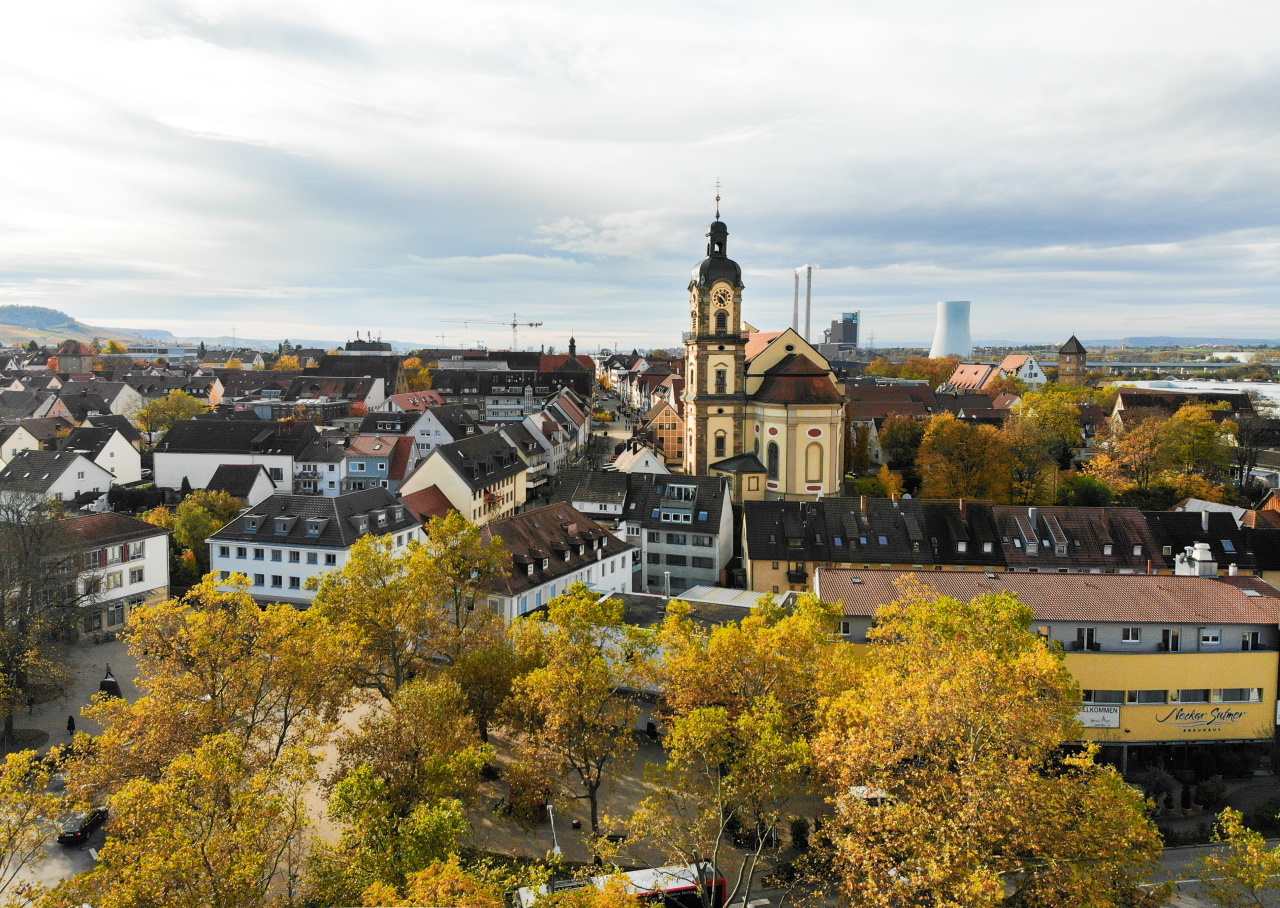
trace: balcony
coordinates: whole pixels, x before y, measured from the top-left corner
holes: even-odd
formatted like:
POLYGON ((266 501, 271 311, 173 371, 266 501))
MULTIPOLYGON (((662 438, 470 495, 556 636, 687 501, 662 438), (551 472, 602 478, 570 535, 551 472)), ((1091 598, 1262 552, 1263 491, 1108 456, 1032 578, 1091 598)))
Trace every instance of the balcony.
POLYGON ((808 571, 804 568, 796 570, 787 570, 787 581, 792 584, 802 584, 807 583, 808 577, 808 571))
POLYGON ((743 341, 749 337, 749 332, 728 332, 724 333, 692 332, 683 332, 681 341, 688 343, 698 340, 714 343, 735 343, 743 341))

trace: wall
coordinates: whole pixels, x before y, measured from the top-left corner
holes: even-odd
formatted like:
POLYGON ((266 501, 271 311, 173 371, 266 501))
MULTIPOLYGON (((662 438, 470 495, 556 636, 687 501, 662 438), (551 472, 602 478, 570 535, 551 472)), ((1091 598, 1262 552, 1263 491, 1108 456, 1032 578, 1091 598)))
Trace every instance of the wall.
POLYGON ((180 489, 184 475, 193 489, 201 489, 207 486, 218 466, 222 464, 262 464, 270 474, 273 469, 281 470, 281 478, 275 479, 276 491, 291 494, 293 490, 294 461, 292 455, 262 455, 246 453, 189 453, 157 452, 154 456, 155 482, 158 487, 168 489, 180 489))

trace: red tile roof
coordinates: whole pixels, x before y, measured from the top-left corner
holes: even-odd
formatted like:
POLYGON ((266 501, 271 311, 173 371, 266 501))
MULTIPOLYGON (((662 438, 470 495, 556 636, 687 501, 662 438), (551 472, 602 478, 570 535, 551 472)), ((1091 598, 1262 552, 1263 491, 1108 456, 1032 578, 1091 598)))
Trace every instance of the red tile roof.
POLYGON ((393 400, 402 410, 410 412, 421 412, 431 407, 444 406, 447 401, 436 391, 430 390, 389 395, 388 399, 393 400))
POLYGON ((409 511, 424 525, 435 517, 444 518, 450 513, 456 510, 437 486, 433 485, 403 497, 401 499, 409 511))
POLYGON ((786 404, 843 403, 844 396, 831 381, 829 372, 801 354, 793 353, 786 356, 776 365, 767 371, 760 387, 751 397, 756 401, 786 404))
POLYGON ((780 331, 775 332, 762 332, 749 335, 745 348, 745 360, 749 362, 762 352, 771 342, 775 340, 785 332, 780 331))
MULTIPOLYGON (((1134 622, 1276 624, 1280 619, 1280 592, 1258 578, 1245 576, 1220 578, 1137 574, 984 573, 949 571, 914 575, 937 594, 967 601, 987 593, 1011 592, 1032 609, 1036 619, 1055 621, 1129 621, 1134 622)), ((871 616, 881 606, 900 598, 899 580, 914 573, 910 571, 834 569, 817 570, 817 592, 824 600, 841 603, 847 616, 871 616)))

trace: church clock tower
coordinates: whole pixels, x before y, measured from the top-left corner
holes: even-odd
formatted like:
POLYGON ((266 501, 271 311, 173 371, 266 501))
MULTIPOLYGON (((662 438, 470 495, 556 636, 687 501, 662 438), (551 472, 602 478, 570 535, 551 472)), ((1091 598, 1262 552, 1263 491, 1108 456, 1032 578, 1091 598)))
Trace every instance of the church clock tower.
POLYGON ((685 392, 686 452, 686 472, 707 476, 709 465, 744 452, 747 397, 745 392, 744 367, 746 337, 741 327, 742 283, 740 266, 727 256, 728 228, 720 219, 717 196, 716 218, 708 230, 707 257, 694 268, 689 286, 691 329, 683 335, 686 348, 685 392))

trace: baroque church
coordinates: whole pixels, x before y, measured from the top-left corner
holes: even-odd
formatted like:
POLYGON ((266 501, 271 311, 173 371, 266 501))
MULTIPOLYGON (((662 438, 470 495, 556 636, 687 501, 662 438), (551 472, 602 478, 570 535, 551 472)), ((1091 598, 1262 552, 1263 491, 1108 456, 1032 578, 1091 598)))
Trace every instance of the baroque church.
POLYGON ((685 432, 685 472, 697 475, 727 475, 732 480, 734 501, 768 499, 810 500, 841 494, 845 446, 844 397, 826 359, 794 330, 760 333, 742 320, 743 285, 741 267, 727 255, 728 228, 717 216, 708 231, 707 257, 694 267, 689 285, 691 330, 685 333, 686 359, 684 402, 685 432))

